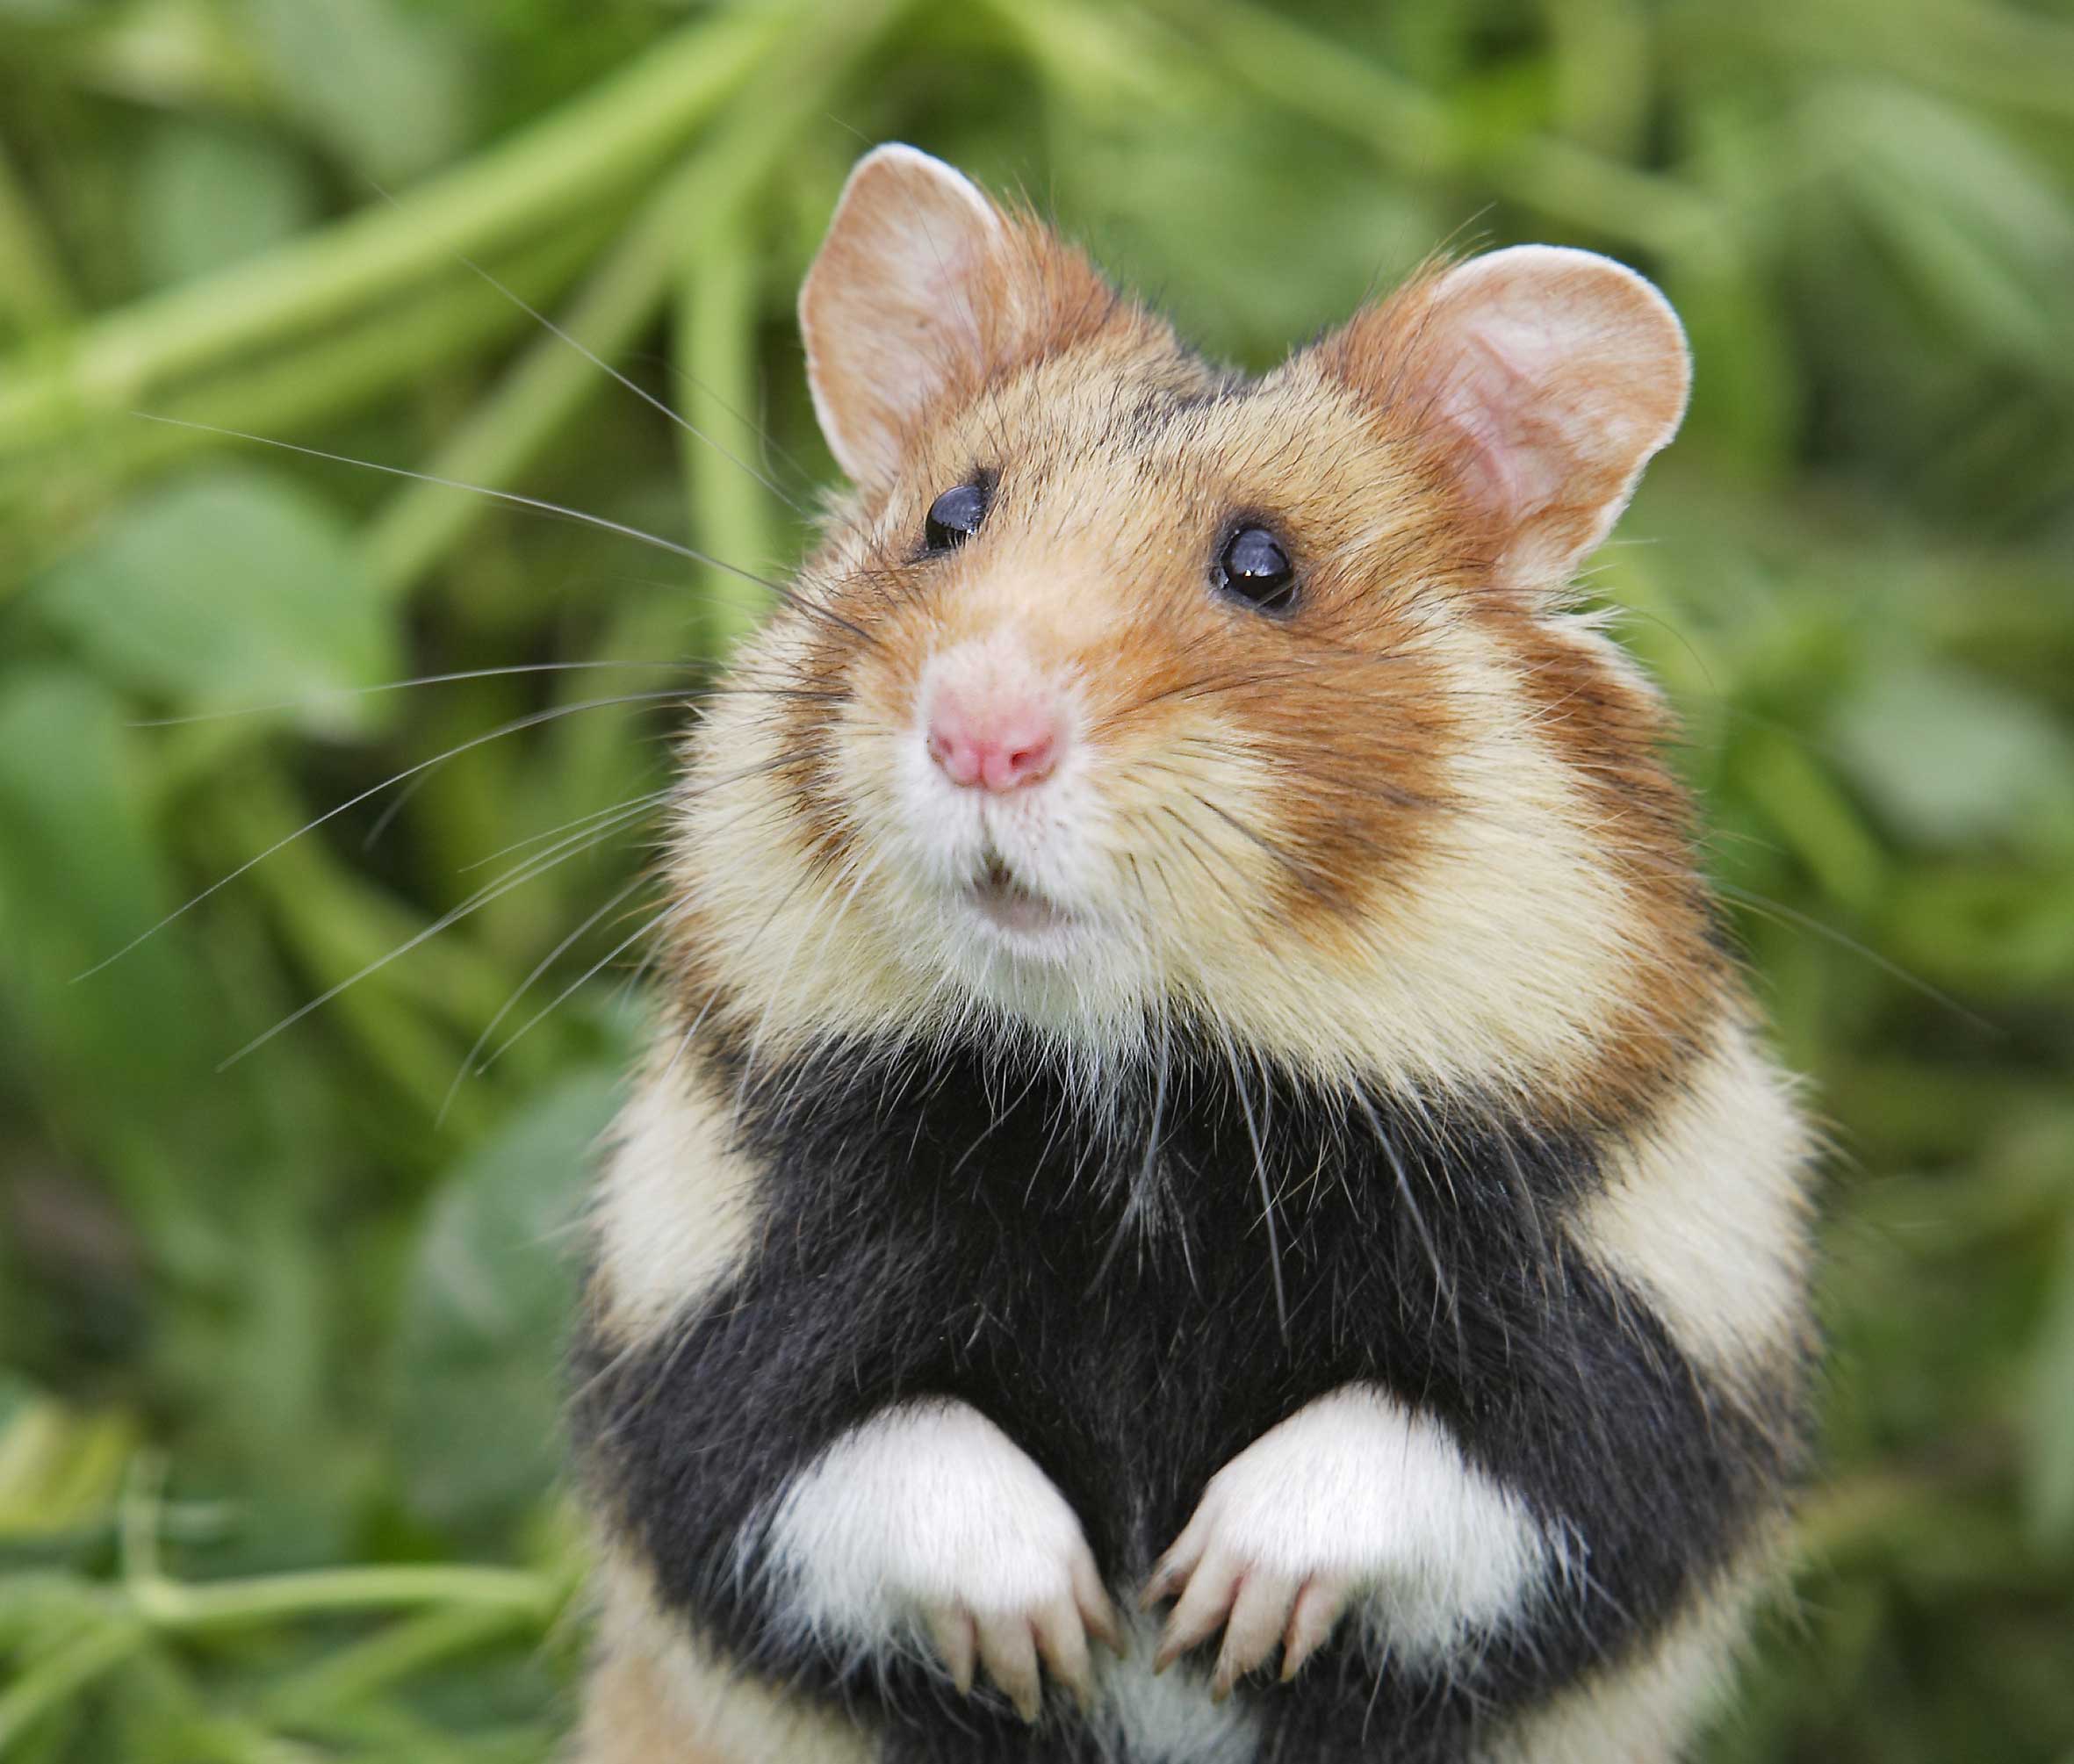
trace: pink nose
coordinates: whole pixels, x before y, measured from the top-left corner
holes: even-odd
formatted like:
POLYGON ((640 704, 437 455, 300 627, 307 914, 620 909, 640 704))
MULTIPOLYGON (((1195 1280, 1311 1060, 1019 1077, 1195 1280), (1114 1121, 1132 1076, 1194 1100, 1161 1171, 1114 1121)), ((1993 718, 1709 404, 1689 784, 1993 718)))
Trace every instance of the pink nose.
POLYGON ((1062 738, 1061 713, 1056 701, 1038 689, 1026 688, 979 702, 944 683, 934 695, 926 743, 932 758, 953 783, 1005 794, 1042 780, 1055 768, 1062 738))

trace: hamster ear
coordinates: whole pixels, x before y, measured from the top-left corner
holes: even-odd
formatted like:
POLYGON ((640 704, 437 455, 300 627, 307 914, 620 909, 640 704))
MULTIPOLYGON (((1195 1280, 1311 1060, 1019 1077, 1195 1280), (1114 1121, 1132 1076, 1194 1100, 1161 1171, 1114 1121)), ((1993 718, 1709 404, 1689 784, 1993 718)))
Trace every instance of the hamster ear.
POLYGON ((1521 588, 1562 587, 1582 556, 1603 538, 1627 502, 1646 462, 1673 438, 1686 407, 1691 368, 1683 330, 1669 304, 1648 280, 1608 258, 1580 249, 1526 245, 1493 252, 1460 264, 1355 320, 1325 346, 1327 369, 1424 425, 1438 425, 1444 454, 1473 513, 1489 522, 1499 580, 1521 588))
POLYGON ((810 385, 819 425, 839 465, 861 486, 882 485, 896 470, 905 436, 925 407, 948 392, 977 386, 1008 319, 1008 229, 1001 215, 974 184, 952 167, 909 146, 892 144, 868 152, 853 168, 798 299, 810 385))

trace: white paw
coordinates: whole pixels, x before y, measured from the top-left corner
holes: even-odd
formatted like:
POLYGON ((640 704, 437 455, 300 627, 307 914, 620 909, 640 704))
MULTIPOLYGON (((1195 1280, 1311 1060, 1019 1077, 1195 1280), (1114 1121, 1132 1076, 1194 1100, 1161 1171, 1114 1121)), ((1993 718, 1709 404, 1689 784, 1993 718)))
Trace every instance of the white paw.
POLYGON ((1185 1529, 1156 1564, 1141 1602, 1145 1609, 1175 1597, 1156 1653, 1155 1673, 1162 1672, 1183 1653, 1224 1631, 1212 1677, 1212 1698, 1223 1702, 1237 1679, 1264 1665, 1278 1644, 1282 1651, 1281 1678, 1288 1681, 1333 1632, 1362 1581, 1345 1567, 1287 1566, 1285 1552, 1247 1520, 1247 1493, 1241 1487, 1251 1448, 1213 1478, 1185 1529))
POLYGON ((1156 1671, 1223 1630, 1212 1692, 1221 1701, 1239 1677, 1261 1667, 1279 1644, 1284 1679, 1292 1678, 1357 1601, 1391 1645, 1414 1656, 1442 1650, 1468 1628, 1494 1624, 1519 1607, 1543 1571, 1547 1541, 1519 1499, 1472 1468, 1441 1424, 1370 1388, 1350 1386, 1317 1400, 1263 1436, 1213 1476, 1192 1518, 1154 1569, 1141 1602, 1176 1599, 1156 1652, 1156 1671))
POLYGON ((903 1405, 845 1436, 796 1481, 777 1509, 771 1532, 778 1558, 795 1582, 807 1623, 854 1643, 877 1646, 925 1636, 961 1692, 969 1691, 981 1668, 1027 1721, 1037 1717, 1045 1671, 1085 1704, 1092 1692, 1089 1636, 1120 1651, 1121 1631, 1074 1512, 1038 1466, 987 1418, 961 1401, 903 1405))

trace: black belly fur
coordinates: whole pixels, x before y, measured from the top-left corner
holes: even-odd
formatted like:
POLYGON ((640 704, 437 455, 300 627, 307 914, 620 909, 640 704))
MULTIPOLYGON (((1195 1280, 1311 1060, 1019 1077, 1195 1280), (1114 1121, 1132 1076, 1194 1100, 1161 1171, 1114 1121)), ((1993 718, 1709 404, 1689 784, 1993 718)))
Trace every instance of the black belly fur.
POLYGON ((1344 1638, 1291 1686, 1250 1685, 1273 1760, 1461 1758, 1480 1730, 1646 1638, 1778 1502, 1801 1455, 1800 1364, 1784 1343, 1762 1408, 1735 1397, 1681 1352, 1646 1304, 1567 1249, 1565 1213, 1601 1179, 1591 1142, 1495 1108, 1428 1097, 1318 1092, 1196 1042, 1172 1049, 1092 1103, 1041 1055, 832 1048, 759 1076, 744 1092, 741 1139, 766 1172, 752 1249, 736 1274, 661 1337, 631 1355, 580 1343, 575 1429, 597 1493, 654 1568, 665 1601, 753 1670, 845 1702, 888 1732, 888 1757, 1059 1760, 1086 1756, 1066 1717, 1030 1734, 1004 1713, 953 1702, 912 1666, 830 1658, 787 1639, 756 1574, 753 1516, 839 1434, 904 1397, 947 1394, 969 1401, 1015 1438, 1071 1501, 1111 1585, 1131 1590, 1186 1520, 1210 1475, 1278 1420, 1344 1382, 1372 1379, 1445 1423, 1469 1458, 1568 1539, 1582 1572, 1442 1674, 1365 1658, 1344 1638))

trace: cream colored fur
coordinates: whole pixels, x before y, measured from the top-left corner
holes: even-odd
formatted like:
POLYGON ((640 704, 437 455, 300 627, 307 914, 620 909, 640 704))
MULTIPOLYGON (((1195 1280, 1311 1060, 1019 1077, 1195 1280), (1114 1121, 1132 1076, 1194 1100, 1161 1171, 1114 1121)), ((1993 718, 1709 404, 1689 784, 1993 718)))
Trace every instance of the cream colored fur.
POLYGON ((792 1701, 713 1655, 683 1624, 658 1610, 647 1576, 608 1546, 594 1574, 593 1588, 598 1604, 596 1665, 587 1684, 584 1707, 569 1764, 867 1764, 875 1748, 853 1725, 817 1707, 792 1701))
POLYGON ((1589 1675, 1520 1719, 1488 1747, 1479 1764, 1676 1764, 1686 1758, 1709 1721, 1720 1711, 1731 1686, 1736 1659, 1753 1614, 1775 1579, 1780 1538, 1771 1532, 1710 1587, 1696 1594, 1675 1619, 1631 1658, 1610 1669, 1589 1675))
POLYGON ((610 1339, 636 1343, 653 1334, 729 1271, 746 1242, 753 1169, 728 1147, 727 1110, 699 1091, 667 1036, 616 1124, 591 1206, 591 1222, 598 1272, 591 1292, 600 1323, 610 1339))
MULTIPOLYGON (((1576 777, 1537 733, 1523 689, 1484 633, 1437 608, 1422 640, 1447 656, 1451 697, 1477 732, 1448 767, 1455 802, 1437 845, 1378 898, 1367 925, 1321 942, 1285 932, 1255 909, 1273 876, 1267 856, 1229 824, 1198 814, 1194 834, 1217 865, 1171 860, 1157 892, 1133 876, 1132 815, 1175 793, 1172 774, 1141 769, 1127 738, 1083 738, 1057 784, 1091 798, 1074 817, 1050 817, 1045 872, 1086 916, 1091 932, 1070 970, 958 960, 940 881, 952 864, 925 837, 934 825, 912 706, 851 708, 838 759, 842 796, 870 854, 833 876, 815 875, 781 832, 781 782, 721 781, 774 755, 769 716, 751 702, 715 711, 674 839, 679 884, 723 922, 755 930, 703 954, 725 988, 753 1004, 758 1051, 776 1059, 821 1034, 904 1033, 953 1021, 975 997, 1098 1058, 1120 1055, 1174 1002, 1194 1005, 1243 1044, 1326 1079, 1359 1074, 1440 1088, 1514 1081, 1524 1091, 1588 1063, 1610 1012, 1638 990, 1627 909, 1576 777), (759 796, 771 797, 768 814, 746 811, 759 796)), ((1199 727, 1227 750, 1180 761, 1206 796, 1272 827, 1278 813, 1272 773, 1230 747, 1237 734, 1207 711, 1199 727)), ((1001 605, 1026 604, 1002 640, 1048 617, 1012 580, 996 587, 1001 605)), ((774 630, 753 665, 781 667, 795 634, 774 630)))
POLYGON ((1813 1138, 1794 1104, 1791 1084, 1762 1053, 1746 1026, 1727 1018, 1718 1027, 1713 1045, 1648 1124, 1610 1147, 1605 1186, 1585 1202, 1570 1225, 1573 1237, 1588 1256, 1649 1299, 1687 1353, 1729 1379, 1796 1348, 1802 1328, 1811 1245, 1806 1189, 1813 1138))

